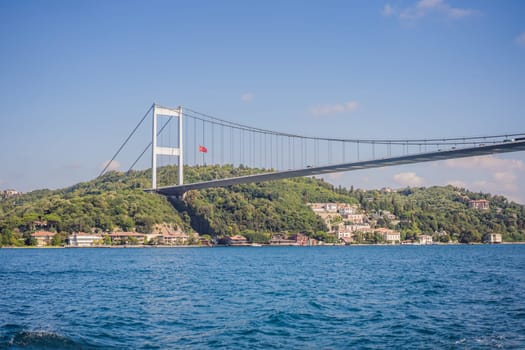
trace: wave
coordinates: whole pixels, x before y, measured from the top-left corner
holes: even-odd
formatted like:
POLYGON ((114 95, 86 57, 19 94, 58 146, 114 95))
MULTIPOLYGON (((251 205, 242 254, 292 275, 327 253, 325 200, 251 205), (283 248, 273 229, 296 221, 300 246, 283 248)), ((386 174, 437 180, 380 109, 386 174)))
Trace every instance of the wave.
MULTIPOLYGON (((44 331, 28 331, 23 330, 8 334, 4 334, 0 343, 0 349, 44 349, 42 350, 51 349, 83 349, 87 350, 92 349, 96 349, 97 347, 82 343, 56 333, 44 331)), ((13 326, 12 326, 8 328, 18 328, 13 326)))

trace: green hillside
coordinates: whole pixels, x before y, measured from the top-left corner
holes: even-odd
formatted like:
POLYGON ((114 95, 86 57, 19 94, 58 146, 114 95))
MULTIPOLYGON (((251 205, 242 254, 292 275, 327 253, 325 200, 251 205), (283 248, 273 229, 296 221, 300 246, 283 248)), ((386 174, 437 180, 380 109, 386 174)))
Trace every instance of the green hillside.
MULTIPOLYGON (((149 187, 151 171, 133 171, 128 173, 110 172, 99 178, 59 190, 37 190, 20 196, 0 199, 0 229, 3 245, 16 245, 23 241, 30 244, 30 233, 38 229, 46 229, 62 233, 57 240, 64 239, 69 232, 104 232, 116 229, 149 233, 155 224, 166 223, 177 225, 187 231, 195 231, 201 234, 217 235, 239 233, 244 230, 253 230, 265 232, 295 231, 300 230, 311 232, 324 229, 324 225, 309 209, 305 202, 309 198, 323 200, 344 200, 348 197, 333 193, 329 184, 309 179, 300 179, 256 185, 236 186, 230 189, 214 189, 188 193, 186 203, 171 203, 163 196, 146 193, 141 189, 149 187)), ((230 166, 208 166, 204 167, 187 167, 185 173, 187 182, 201 181, 228 176, 247 175, 256 171, 248 168, 234 168, 230 166)), ((176 182, 177 167, 164 167, 159 170, 158 177, 160 186, 176 182)))
POLYGON ((387 210, 397 216, 399 223, 394 224, 385 219, 378 220, 377 225, 401 230, 402 238, 411 238, 424 233, 428 234, 445 231, 447 235, 443 237, 443 241, 449 238, 463 243, 480 242, 485 233, 501 233, 504 241, 525 241, 525 206, 508 201, 504 196, 493 196, 489 194, 477 193, 451 186, 440 187, 436 186, 428 188, 407 188, 391 192, 374 190, 370 191, 349 191, 341 188, 339 192, 355 197, 360 203, 362 208, 368 212, 379 212, 387 210), (484 199, 489 201, 490 210, 479 210, 468 207, 468 200, 484 199))
MULTIPOLYGON (((39 228, 58 232, 55 244, 60 244, 69 232, 106 232, 116 229, 149 233, 155 224, 168 223, 180 227, 186 231, 215 236, 239 234, 263 240, 276 232, 305 232, 310 235, 319 235, 327 228, 306 204, 313 202, 343 202, 359 204, 369 215, 386 211, 393 213, 397 218, 391 221, 382 217, 374 221, 375 227, 387 227, 400 230, 404 239, 414 237, 423 233, 445 232, 448 238, 462 242, 479 242, 487 231, 501 233, 505 241, 524 241, 525 207, 514 203, 510 203, 503 197, 471 192, 449 186, 445 187, 417 188, 394 191, 367 191, 337 188, 321 180, 309 178, 301 178, 188 192, 184 202, 174 200, 170 201, 162 196, 146 193, 141 190, 149 186, 150 171, 133 171, 128 173, 110 172, 99 178, 60 190, 38 190, 20 196, 0 199, 0 222, 1 244, 6 245, 32 244, 30 234, 39 228), (482 199, 490 201, 490 210, 476 210, 467 207, 468 199, 482 199)), ((225 166, 185 167, 186 182, 202 181, 217 178, 245 175, 259 171, 249 168, 225 166)), ((164 167, 159 170, 159 186, 176 182, 176 167, 164 167)))

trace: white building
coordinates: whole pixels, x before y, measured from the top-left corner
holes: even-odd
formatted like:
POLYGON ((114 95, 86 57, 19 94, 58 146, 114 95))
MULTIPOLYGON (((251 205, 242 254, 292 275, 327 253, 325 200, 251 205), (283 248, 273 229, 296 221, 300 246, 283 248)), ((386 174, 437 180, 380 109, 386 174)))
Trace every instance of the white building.
POLYGON ((370 231, 371 231, 371 226, 368 224, 355 224, 351 225, 345 225, 345 231, 348 232, 365 231, 363 232, 370 231))
POLYGON ((353 224, 363 224, 364 222, 364 217, 366 217, 362 214, 346 214, 348 215, 344 215, 345 220, 353 224))
POLYGON ((189 235, 183 232, 177 231, 178 232, 173 232, 165 234, 163 234, 161 239, 161 243, 165 245, 183 245, 188 244, 189 239, 189 235))
POLYGON ((345 231, 341 231, 337 233, 337 238, 340 239, 347 238, 351 238, 353 237, 353 233, 351 232, 345 231))
POLYGON ((333 212, 333 213, 337 212, 338 208, 338 205, 335 203, 326 203, 325 208, 327 212, 333 212))
POLYGON ((433 241, 432 236, 428 235, 419 235, 419 240, 420 244, 425 245, 433 244, 433 241))
POLYGON ((385 242, 388 243, 394 244, 395 243, 400 243, 400 232, 393 230, 385 228, 378 228, 374 229, 374 231, 382 235, 385 242))
POLYGON ((94 246, 96 241, 102 241, 102 237, 100 236, 101 235, 84 233, 80 232, 81 233, 75 233, 69 236, 68 239, 68 245, 72 247, 87 247, 94 246))
POLYGON ((349 215, 357 214, 358 210, 358 207, 355 205, 343 204, 338 207, 338 209, 339 213, 344 216, 349 215))
POLYGON ((484 240, 485 243, 493 244, 497 244, 502 243, 502 235, 497 233, 491 233, 485 235, 484 240))
POLYGON ((1 195, 5 198, 13 197, 21 195, 22 193, 13 189, 8 189, 4 191, 0 191, 0 195, 1 195))
POLYGON ((384 234, 384 238, 387 243, 400 243, 400 234, 401 233, 393 231, 395 232, 386 233, 384 234))

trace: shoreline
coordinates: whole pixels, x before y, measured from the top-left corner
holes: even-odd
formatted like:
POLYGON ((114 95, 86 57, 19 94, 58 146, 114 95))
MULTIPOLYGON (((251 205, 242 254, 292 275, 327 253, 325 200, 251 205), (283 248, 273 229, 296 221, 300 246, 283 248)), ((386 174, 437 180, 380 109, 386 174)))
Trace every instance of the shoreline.
POLYGON ((479 243, 447 243, 425 244, 372 244, 362 243, 345 245, 335 244, 313 245, 271 245, 267 244, 245 245, 213 245, 209 246, 205 245, 158 245, 156 246, 140 245, 108 246, 88 246, 84 247, 70 246, 0 246, 0 249, 102 249, 106 248, 111 249, 158 249, 181 248, 227 248, 232 247, 236 248, 243 247, 259 248, 264 247, 362 247, 377 246, 386 247, 409 246, 417 246, 421 247, 430 246, 469 246, 474 245, 479 246, 518 245, 525 245, 525 242, 503 242, 495 244, 479 243))

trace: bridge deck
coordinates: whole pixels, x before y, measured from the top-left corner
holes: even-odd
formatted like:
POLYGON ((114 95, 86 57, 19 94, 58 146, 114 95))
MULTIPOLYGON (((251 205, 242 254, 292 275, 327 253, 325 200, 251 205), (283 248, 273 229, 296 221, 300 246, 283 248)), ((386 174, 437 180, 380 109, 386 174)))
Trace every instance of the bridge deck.
POLYGON ((519 140, 515 141, 483 146, 414 154, 396 157, 346 163, 301 169, 282 171, 258 174, 200 182, 188 184, 163 187, 155 189, 149 189, 145 191, 155 192, 167 196, 180 196, 190 190, 195 190, 216 187, 223 187, 240 184, 276 180, 297 177, 358 170, 415 163, 442 160, 475 156, 521 151, 525 151, 525 140, 519 140))

